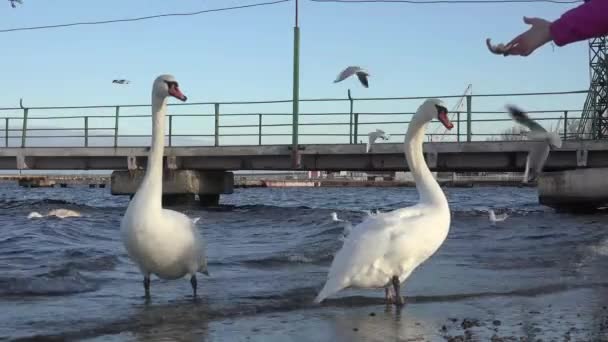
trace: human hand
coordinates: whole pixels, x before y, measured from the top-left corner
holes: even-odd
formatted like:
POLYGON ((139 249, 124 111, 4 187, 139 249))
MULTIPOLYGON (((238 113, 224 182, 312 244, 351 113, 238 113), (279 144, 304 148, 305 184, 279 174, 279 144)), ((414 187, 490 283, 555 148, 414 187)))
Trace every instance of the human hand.
POLYGON ((524 23, 531 25, 531 28, 526 31, 515 38, 506 45, 506 49, 504 52, 504 56, 513 55, 528 56, 538 48, 548 42, 552 41, 550 30, 551 22, 540 18, 532 18, 524 17, 524 23))

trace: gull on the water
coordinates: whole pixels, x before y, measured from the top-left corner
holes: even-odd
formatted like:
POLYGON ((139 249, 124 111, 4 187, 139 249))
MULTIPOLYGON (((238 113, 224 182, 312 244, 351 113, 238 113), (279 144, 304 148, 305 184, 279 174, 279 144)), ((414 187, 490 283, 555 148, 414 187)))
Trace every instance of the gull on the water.
POLYGON ((377 130, 372 132, 368 133, 368 142, 366 148, 366 153, 370 153, 372 145, 374 144, 377 139, 388 140, 390 137, 390 135, 379 129, 375 129, 377 130))
POLYGON ((339 237, 339 238, 342 242, 347 237, 350 232, 352 228, 352 225, 350 221, 339 219, 336 212, 332 212, 331 215, 332 221, 337 222, 343 222, 344 224, 344 230, 342 236, 339 237))
POLYGON ((362 68, 358 66, 350 66, 345 69, 339 74, 334 82, 335 83, 341 82, 342 81, 351 76, 356 74, 356 75, 361 83, 366 89, 369 86, 368 81, 369 73, 365 70, 362 68))
POLYGON ((525 112, 513 105, 506 105, 512 119, 531 130, 525 134, 528 139, 532 140, 530 149, 527 157, 523 183, 536 180, 542 171, 547 158, 551 149, 562 147, 562 141, 558 132, 550 132, 529 117, 525 112))
POLYGON ((116 79, 112 81, 112 83, 117 84, 130 84, 130 81, 125 79, 116 79))
POLYGON ((38 212, 32 212, 28 215, 28 219, 36 218, 40 218, 54 216, 59 218, 76 217, 80 217, 81 215, 79 212, 67 209, 54 209, 49 211, 46 215, 43 215, 38 212))
POLYGON ((508 214, 506 213, 496 215, 494 211, 491 209, 489 209, 489 218, 492 223, 500 222, 504 221, 508 218, 508 214))

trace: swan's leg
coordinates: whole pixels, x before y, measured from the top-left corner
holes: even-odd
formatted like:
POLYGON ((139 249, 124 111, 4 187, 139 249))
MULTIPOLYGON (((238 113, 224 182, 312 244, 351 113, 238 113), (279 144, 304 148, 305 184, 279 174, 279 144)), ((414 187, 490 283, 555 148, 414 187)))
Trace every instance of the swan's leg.
POLYGON ((403 299, 400 294, 400 284, 398 276, 396 276, 396 275, 392 277, 392 283, 395 293, 395 304, 399 306, 401 306, 404 304, 403 299))
POLYGON ((192 275, 190 281, 192 286, 193 292, 193 297, 197 297, 197 280, 195 275, 192 275))
POLYGON ((144 276, 143 284, 144 286, 145 292, 145 296, 146 298, 150 298, 150 278, 149 274, 145 275, 144 276))
POLYGON ((393 303, 394 298, 394 294, 393 289, 391 285, 385 287, 385 296, 386 304, 389 305, 393 303))

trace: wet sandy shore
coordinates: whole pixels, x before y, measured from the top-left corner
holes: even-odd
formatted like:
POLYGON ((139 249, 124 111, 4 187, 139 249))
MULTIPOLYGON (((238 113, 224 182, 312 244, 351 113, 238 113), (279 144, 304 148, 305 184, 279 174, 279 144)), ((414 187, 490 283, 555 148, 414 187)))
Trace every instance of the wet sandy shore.
POLYGON ((96 336, 86 341, 282 341, 505 341, 608 341, 608 287, 576 289, 553 293, 528 296, 501 296, 439 302, 408 303, 401 311, 381 305, 362 305, 361 301, 351 298, 337 299, 319 307, 284 312, 274 312, 207 321, 203 318, 198 324, 186 324, 178 318, 164 317, 163 322, 154 326, 145 325, 117 334, 96 336))

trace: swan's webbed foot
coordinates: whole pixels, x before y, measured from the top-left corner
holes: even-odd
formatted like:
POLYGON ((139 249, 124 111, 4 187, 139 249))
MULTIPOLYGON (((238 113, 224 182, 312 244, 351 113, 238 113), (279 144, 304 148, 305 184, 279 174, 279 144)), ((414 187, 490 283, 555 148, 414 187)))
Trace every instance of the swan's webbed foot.
POLYGON ((145 298, 148 299, 150 298, 150 276, 145 274, 143 282, 145 293, 145 298))
POLYGON ((193 291, 193 297, 196 298, 197 296, 197 280, 195 275, 192 275, 190 281, 193 291))
POLYGON ((395 305, 399 307, 404 305, 404 301, 400 294, 400 282, 398 276, 393 276, 391 280, 394 289, 395 295, 395 305))

